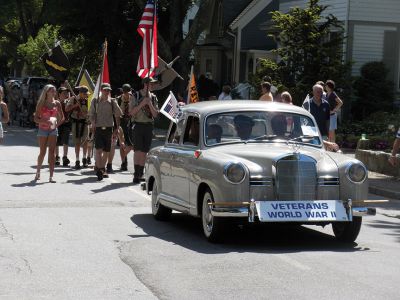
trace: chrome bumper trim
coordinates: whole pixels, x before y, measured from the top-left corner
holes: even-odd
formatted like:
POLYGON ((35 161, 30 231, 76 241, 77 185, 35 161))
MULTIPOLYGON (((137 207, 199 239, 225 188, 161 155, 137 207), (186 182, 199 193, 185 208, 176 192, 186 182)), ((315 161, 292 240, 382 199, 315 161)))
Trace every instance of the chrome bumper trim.
POLYGON ((248 217, 249 213, 249 209, 247 207, 237 208, 231 208, 225 207, 223 208, 212 208, 211 212, 212 216, 217 217, 248 217))
POLYGON ((368 216, 366 215, 372 216, 376 215, 376 208, 364 207, 352 207, 352 215, 355 216, 368 216))

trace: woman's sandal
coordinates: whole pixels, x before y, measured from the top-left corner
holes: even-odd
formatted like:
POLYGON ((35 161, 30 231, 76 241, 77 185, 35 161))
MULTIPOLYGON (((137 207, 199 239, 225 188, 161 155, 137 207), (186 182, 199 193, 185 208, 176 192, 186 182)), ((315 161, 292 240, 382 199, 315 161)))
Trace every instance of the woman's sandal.
POLYGON ((54 177, 50 177, 49 179, 49 183, 56 183, 56 181, 52 178, 54 177))

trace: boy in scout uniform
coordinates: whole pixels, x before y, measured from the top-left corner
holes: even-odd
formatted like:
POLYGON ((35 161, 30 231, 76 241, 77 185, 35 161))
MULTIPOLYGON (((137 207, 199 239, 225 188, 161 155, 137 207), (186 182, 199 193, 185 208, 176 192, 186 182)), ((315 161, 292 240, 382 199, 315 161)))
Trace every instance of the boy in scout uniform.
POLYGON ((131 121, 131 117, 129 113, 130 108, 130 104, 134 97, 132 94, 132 87, 128 84, 124 84, 122 87, 122 91, 123 93, 119 96, 117 98, 118 103, 123 113, 121 117, 121 126, 125 139, 125 149, 120 148, 120 152, 122 164, 121 165, 121 171, 127 171, 128 164, 127 157, 129 153, 133 148, 132 138, 130 135, 130 126, 132 126, 131 121))
POLYGON ((146 157, 151 147, 152 139, 153 135, 154 119, 158 114, 158 98, 150 91, 152 91, 157 80, 150 77, 142 79, 143 88, 135 95, 130 104, 130 115, 134 117, 133 137, 134 159, 134 172, 133 183, 135 184, 139 183, 142 176, 143 176, 146 157))
POLYGON ((74 96, 69 99, 65 109, 67 113, 71 113, 70 118, 72 125, 72 134, 75 147, 76 161, 75 166, 76 170, 81 168, 80 161, 80 149, 82 146, 83 152, 83 156, 82 163, 84 168, 88 166, 86 157, 87 155, 87 148, 88 126, 88 100, 89 92, 87 86, 81 86, 77 88, 79 92, 78 96, 74 96))
POLYGON ((112 137, 117 136, 120 123, 120 117, 122 112, 117 102, 114 98, 111 98, 111 86, 107 83, 103 83, 101 86, 101 95, 99 99, 92 99, 91 106, 89 112, 89 117, 94 130, 94 140, 96 152, 96 174, 99 181, 108 177, 105 167, 108 156, 111 149, 112 137))

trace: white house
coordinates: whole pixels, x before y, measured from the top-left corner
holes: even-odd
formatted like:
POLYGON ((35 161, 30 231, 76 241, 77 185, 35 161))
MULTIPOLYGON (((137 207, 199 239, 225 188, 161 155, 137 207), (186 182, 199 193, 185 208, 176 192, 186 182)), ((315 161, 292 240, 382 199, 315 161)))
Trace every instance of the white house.
MULTIPOLYGON (((360 75, 360 69, 365 63, 373 61, 383 61, 389 70, 389 77, 395 84, 396 91, 400 92, 400 0, 321 0, 320 4, 328 6, 325 12, 327 14, 332 14, 342 21, 344 25, 346 39, 345 50, 345 59, 354 63, 352 69, 352 75, 356 76, 360 75)), ((291 7, 297 6, 302 8, 306 6, 308 0, 280 0, 279 10, 283 12, 288 12, 291 7)))

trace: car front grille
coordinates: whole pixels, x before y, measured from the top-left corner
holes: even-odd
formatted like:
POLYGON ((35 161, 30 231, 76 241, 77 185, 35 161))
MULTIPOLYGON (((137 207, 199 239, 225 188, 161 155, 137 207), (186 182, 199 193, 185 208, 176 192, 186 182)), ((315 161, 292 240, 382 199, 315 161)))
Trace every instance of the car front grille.
POLYGON ((276 163, 276 200, 316 200, 317 184, 317 175, 316 162, 312 159, 306 156, 292 155, 279 160, 276 163))

